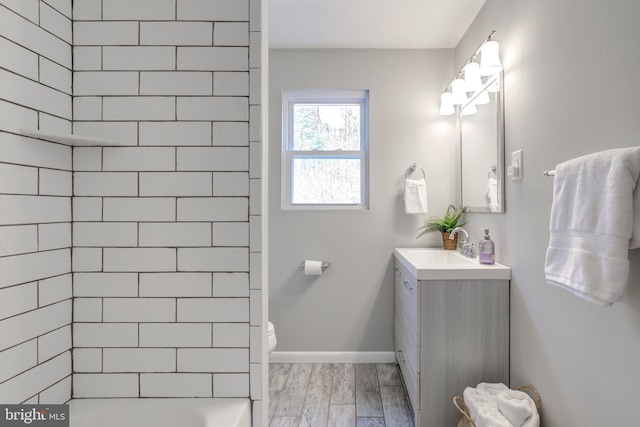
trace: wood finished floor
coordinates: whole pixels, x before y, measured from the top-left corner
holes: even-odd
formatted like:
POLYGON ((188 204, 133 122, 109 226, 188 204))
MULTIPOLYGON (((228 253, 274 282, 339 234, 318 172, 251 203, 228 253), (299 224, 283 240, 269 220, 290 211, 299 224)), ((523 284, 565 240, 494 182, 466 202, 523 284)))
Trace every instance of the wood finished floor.
POLYGON ((398 366, 394 364, 284 364, 272 363, 269 367, 269 409, 270 427, 414 427, 410 408, 403 387, 398 366))

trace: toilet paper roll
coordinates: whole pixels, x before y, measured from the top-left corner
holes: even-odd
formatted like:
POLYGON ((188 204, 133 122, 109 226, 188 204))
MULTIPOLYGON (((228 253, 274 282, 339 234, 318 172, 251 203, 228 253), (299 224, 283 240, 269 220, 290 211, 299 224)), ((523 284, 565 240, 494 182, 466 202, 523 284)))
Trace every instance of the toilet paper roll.
POLYGON ((323 271, 322 270, 322 261, 309 260, 305 260, 304 265, 304 271, 305 275, 311 275, 315 276, 322 275, 323 271))

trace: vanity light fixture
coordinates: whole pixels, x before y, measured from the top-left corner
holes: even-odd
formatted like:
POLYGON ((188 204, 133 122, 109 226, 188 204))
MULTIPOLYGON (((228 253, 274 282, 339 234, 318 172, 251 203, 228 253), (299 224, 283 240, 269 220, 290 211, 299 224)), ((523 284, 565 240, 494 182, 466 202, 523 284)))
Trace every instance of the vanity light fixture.
POLYGON ((452 101, 453 105, 463 105, 468 102, 468 98, 466 92, 466 88, 465 81, 461 78, 457 78, 451 83, 452 101))
POLYGON ((480 74, 484 76, 492 75, 497 73, 501 71, 502 67, 499 56, 499 45, 497 41, 489 40, 484 43, 480 49, 481 51, 481 55, 480 74))
POLYGON ((487 90, 482 90, 474 99, 474 104, 477 105, 483 105, 487 104, 491 101, 487 90))
POLYGON ((475 105, 482 105, 488 103, 490 100, 487 92, 496 92, 499 87, 500 70, 502 72, 502 67, 499 56, 499 45, 497 41, 491 40, 497 31, 493 30, 483 43, 468 60, 464 67, 458 73, 450 83, 441 97, 440 115, 452 115, 455 111, 451 113, 450 100, 454 107, 457 105, 461 114, 466 115, 474 114, 477 110, 475 105), (473 106, 470 105, 465 108, 464 114, 461 109, 470 100, 466 93, 477 94, 473 106), (477 93, 477 91, 483 89, 492 78, 496 81, 485 89, 487 90, 477 93), (480 54, 480 63, 475 61, 480 54), (450 93, 450 95, 444 95, 450 93))
POLYGON ((467 116, 472 115, 477 113, 477 108, 475 102, 470 102, 469 104, 465 106, 461 109, 460 114, 463 116, 467 116))
POLYGON ((482 88, 483 84, 480 75, 480 64, 471 60, 464 66, 463 70, 466 91, 472 93, 482 88))
POLYGON ((491 93, 495 93, 499 91, 500 85, 501 74, 499 73, 498 73, 494 75, 495 79, 488 87, 487 85, 487 92, 491 93))
POLYGON ((448 91, 441 94, 441 100, 439 114, 444 116, 451 115, 455 114, 455 109, 454 105, 452 101, 452 93, 448 91))

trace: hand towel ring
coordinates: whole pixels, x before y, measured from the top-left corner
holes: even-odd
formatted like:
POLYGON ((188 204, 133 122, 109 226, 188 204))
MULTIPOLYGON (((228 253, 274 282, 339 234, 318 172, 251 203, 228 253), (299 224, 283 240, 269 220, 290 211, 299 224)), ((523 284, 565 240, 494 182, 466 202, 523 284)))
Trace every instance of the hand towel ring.
POLYGON ((405 179, 406 180, 410 174, 416 171, 416 169, 419 169, 422 173, 422 178, 425 178, 426 180, 426 174, 423 168, 422 168, 415 163, 412 165, 406 170, 404 175, 405 179))

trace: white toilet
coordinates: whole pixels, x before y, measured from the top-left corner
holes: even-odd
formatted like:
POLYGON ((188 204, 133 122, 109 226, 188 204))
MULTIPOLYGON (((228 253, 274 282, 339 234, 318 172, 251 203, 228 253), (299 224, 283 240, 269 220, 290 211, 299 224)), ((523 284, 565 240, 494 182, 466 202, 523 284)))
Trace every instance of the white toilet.
POLYGON ((276 346, 277 342, 274 324, 270 322, 268 322, 268 351, 270 355, 274 350, 276 346))

